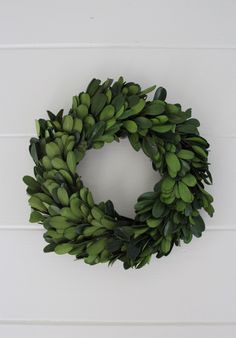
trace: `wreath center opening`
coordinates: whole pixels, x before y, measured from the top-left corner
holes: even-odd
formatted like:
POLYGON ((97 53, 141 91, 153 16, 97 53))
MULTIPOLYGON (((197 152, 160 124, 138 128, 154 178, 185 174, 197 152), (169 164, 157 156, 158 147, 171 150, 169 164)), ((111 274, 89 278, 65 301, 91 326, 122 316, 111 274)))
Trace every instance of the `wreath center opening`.
POLYGON ((106 145, 102 148, 98 150, 94 149, 90 149, 86 154, 84 159, 78 164, 77 171, 85 185, 92 191, 95 201, 99 201, 112 200, 117 211, 123 215, 130 217, 134 217, 135 215, 134 206, 137 201, 137 197, 141 195, 145 191, 152 191, 155 184, 159 181, 161 177, 158 171, 153 171, 151 162, 142 151, 135 152, 131 146, 127 138, 121 139, 119 143, 115 142, 106 145))

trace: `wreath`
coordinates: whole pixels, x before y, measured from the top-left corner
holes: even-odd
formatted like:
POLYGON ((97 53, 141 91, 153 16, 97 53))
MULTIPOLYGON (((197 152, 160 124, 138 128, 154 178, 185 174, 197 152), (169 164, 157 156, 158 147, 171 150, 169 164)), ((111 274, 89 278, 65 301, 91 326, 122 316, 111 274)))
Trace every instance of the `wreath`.
POLYGON ((30 196, 29 201, 31 208, 30 222, 43 224, 45 229, 44 238, 47 243, 44 252, 54 252, 58 254, 70 254, 90 265, 107 262, 111 264, 118 260, 122 261, 125 269, 132 267, 140 268, 150 261, 153 254, 158 258, 169 255, 174 245, 179 246, 181 242, 189 243, 193 236, 200 237, 205 228, 204 222, 198 211, 202 208, 212 217, 214 210, 212 204, 214 198, 204 189, 204 184, 212 184, 212 178, 208 168, 208 142, 198 133, 199 121, 191 116, 191 109, 184 111, 179 104, 166 103, 166 90, 160 86, 156 91, 153 99, 149 100, 147 94, 154 90, 156 86, 142 90, 138 83, 125 82, 121 76, 115 83, 110 78, 101 84, 100 80, 94 79, 89 83, 87 90, 73 97, 72 106, 68 114, 64 115, 61 109, 56 115, 48 111, 49 119, 40 119, 36 121, 38 138, 31 138, 29 150, 35 164, 34 169, 35 178, 25 175, 23 180, 27 186, 27 192, 30 196), (121 215, 116 211, 111 200, 95 204, 91 191, 83 183, 76 169, 88 150, 92 148, 98 149, 109 143, 127 137, 135 151, 142 150, 151 161, 153 169, 161 174, 161 179, 154 187, 153 191, 142 193, 134 207, 136 215, 134 219, 121 215))

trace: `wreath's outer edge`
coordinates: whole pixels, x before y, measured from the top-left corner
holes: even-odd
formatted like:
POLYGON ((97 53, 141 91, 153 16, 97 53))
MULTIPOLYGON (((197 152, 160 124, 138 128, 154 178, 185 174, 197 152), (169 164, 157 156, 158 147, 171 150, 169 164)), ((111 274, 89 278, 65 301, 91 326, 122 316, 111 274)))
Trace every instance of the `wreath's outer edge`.
POLYGON ((148 100, 147 94, 155 89, 155 85, 143 91, 140 86, 132 82, 126 83, 121 76, 115 83, 110 79, 101 84, 101 80, 93 79, 88 86, 87 90, 73 97, 72 107, 67 115, 63 115, 63 109, 56 115, 48 111, 49 120, 41 119, 35 121, 38 137, 30 140, 29 151, 35 163, 34 170, 35 178, 25 175, 23 179, 27 186, 27 192, 30 196, 29 203, 32 209, 29 221, 43 224, 45 229, 44 238, 48 245, 44 248, 44 252, 75 255, 77 259, 82 259, 89 264, 107 262, 111 264, 117 260, 122 260, 126 269, 131 267, 140 268, 150 261, 152 254, 159 258, 170 253, 174 245, 180 245, 181 240, 188 244, 193 236, 200 237, 205 228, 204 222, 198 211, 203 207, 211 217, 214 211, 212 206, 213 198, 204 188, 204 183, 211 184, 212 180, 208 167, 208 142, 199 135, 198 128, 200 124, 198 120, 191 118, 191 109, 183 111, 180 104, 167 104, 166 99, 166 90, 160 86, 156 91, 153 100, 148 100), (106 144, 127 136, 133 148, 138 152, 141 148, 152 162, 153 169, 158 170, 162 176, 161 181, 156 184, 153 191, 142 194, 135 205, 136 217, 132 219, 119 215, 110 201, 95 204, 91 191, 83 183, 77 172, 77 165, 83 158, 87 150, 91 148, 99 149, 106 144))

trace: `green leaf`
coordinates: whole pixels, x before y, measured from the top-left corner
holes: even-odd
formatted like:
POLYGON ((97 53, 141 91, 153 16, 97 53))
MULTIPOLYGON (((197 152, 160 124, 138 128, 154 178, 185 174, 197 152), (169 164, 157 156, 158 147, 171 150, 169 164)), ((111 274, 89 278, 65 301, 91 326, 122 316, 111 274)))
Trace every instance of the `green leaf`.
POLYGON ((100 221, 101 219, 104 215, 103 211, 99 208, 100 207, 95 206, 91 209, 91 213, 95 220, 100 221))
POLYGON ((150 228, 154 228, 158 226, 162 221, 162 219, 150 218, 147 220, 147 224, 150 228))
POLYGON ((45 246, 43 250, 45 252, 43 253, 53 252, 55 248, 56 244, 55 243, 51 243, 47 245, 46 244, 46 248, 45 246))
POLYGON ((201 126, 200 125, 200 123, 197 119, 193 118, 190 118, 192 119, 188 119, 185 123, 185 125, 191 125, 197 127, 201 126))
POLYGON ((177 129, 178 132, 185 134, 194 134, 198 135, 198 131, 197 129, 194 125, 190 125, 186 124, 187 120, 185 123, 177 125, 176 129, 177 129))
POLYGON ((207 148, 209 147, 209 143, 202 137, 198 136, 193 136, 195 137, 190 137, 186 138, 186 140, 192 142, 190 143, 195 143, 203 145, 206 149, 207 148))
POLYGON ((191 203, 193 200, 193 196, 191 192, 187 186, 187 185, 180 181, 179 183, 178 181, 178 188, 180 197, 183 201, 187 203, 191 203))
POLYGON ((76 165, 77 165, 76 161, 76 157, 73 151, 69 151, 67 155, 66 161, 67 163, 67 165, 71 173, 74 175, 76 171, 76 165))
POLYGON ((96 92, 98 89, 101 82, 101 80, 97 79, 92 79, 92 80, 89 84, 86 91, 90 96, 93 96, 96 92))
POLYGON ((54 202, 52 198, 46 194, 41 192, 36 192, 38 193, 33 194, 33 196, 38 197, 41 201, 46 203, 49 204, 54 204, 54 202))
MULTIPOLYGON (((166 114, 168 117, 168 119, 171 123, 178 124, 185 122, 191 115, 191 111, 188 110, 184 112, 179 108, 180 109, 175 113, 171 113, 167 111, 166 114)), ((177 108, 178 110, 178 107, 174 106, 177 108)))
POLYGON ((68 223, 66 218, 61 216, 52 216, 54 217, 50 217, 49 224, 50 222, 51 226, 57 229, 59 229, 63 230, 69 227, 70 227, 70 223, 68 223))
POLYGON ((73 180, 71 174, 67 171, 62 169, 60 170, 59 171, 59 172, 63 177, 67 183, 72 185, 73 184, 73 180))
POLYGON ((90 104, 90 95, 87 93, 81 93, 80 96, 81 103, 85 105, 89 108, 90 104))
POLYGON ((122 241, 120 240, 115 239, 111 238, 109 239, 108 240, 106 245, 106 249, 111 253, 115 252, 115 251, 119 250, 122 245, 122 241))
POLYGON ((189 160, 193 159, 195 155, 194 154, 192 151, 183 149, 181 150, 177 153, 177 155, 178 157, 185 160, 189 160))
POLYGON ((168 220, 164 228, 164 236, 168 236, 172 234, 174 229, 174 224, 169 220, 168 220))
POLYGON ((109 143, 113 142, 114 138, 114 136, 110 134, 104 134, 104 135, 94 138, 94 140, 92 140, 96 143, 97 142, 104 142, 109 143))
MULTIPOLYGON (((78 217, 73 214, 71 208, 67 207, 63 207, 65 208, 59 209, 59 213, 59 214, 64 217, 69 221, 76 222, 78 221, 78 217)), ((56 214, 57 216, 58 214, 58 213, 56 214)))
POLYGON ((181 111, 181 110, 179 106, 174 104, 168 104, 166 105, 167 113, 175 114, 179 114, 181 111))
POLYGON ((111 217, 105 216, 106 217, 102 217, 100 221, 103 226, 108 229, 113 229, 115 225, 115 223, 113 219, 111 217))
POLYGON ((137 95, 131 95, 126 98, 126 99, 128 103, 128 107, 131 108, 136 105, 139 101, 139 96, 137 95))
POLYGON ((82 119, 86 117, 88 114, 88 107, 84 104, 80 104, 76 110, 76 114, 78 118, 82 119))
POLYGON ((164 238, 161 243, 161 251, 165 254, 166 254, 170 251, 171 247, 171 241, 170 241, 165 238, 164 238))
POLYGON ((83 123, 81 119, 77 118, 74 119, 73 130, 74 130, 80 133, 81 132, 83 127, 83 123))
POLYGON ((41 201, 39 198, 32 196, 31 198, 30 196, 29 203, 32 208, 33 208, 42 212, 47 212, 47 208, 46 207, 41 201))
POLYGON ((197 184, 197 180, 196 180, 195 176, 192 175, 192 174, 188 174, 181 179, 183 183, 185 183, 187 186, 192 187, 196 185, 197 184))
POLYGON ((87 251, 87 253, 91 256, 96 256, 100 253, 105 249, 105 243, 106 243, 105 239, 101 239, 99 240, 98 240, 94 243, 88 246, 87 251))
POLYGON ((52 159, 57 156, 61 153, 59 148, 57 144, 53 142, 50 142, 46 144, 45 149, 47 155, 49 159, 52 159))
POLYGON ((78 235, 75 227, 71 227, 67 228, 64 232, 64 237, 70 240, 71 240, 75 239, 78 235))
POLYGON ((128 245, 127 250, 127 255, 131 260, 135 260, 139 254, 140 252, 140 248, 137 247, 134 243, 130 242, 128 245))
POLYGON ((208 156, 205 150, 201 147, 196 145, 192 145, 192 148, 195 152, 197 154, 204 158, 208 158, 206 157, 208 156))
POLYGON ((148 157, 153 158, 157 155, 158 151, 158 148, 156 143, 153 137, 148 136, 143 138, 142 148, 144 152, 148 157))
POLYGON ((70 201, 70 207, 72 212, 78 219, 82 218, 82 214, 80 210, 80 203, 81 203, 79 199, 77 198, 72 198, 70 201))
POLYGON ((181 169, 180 161, 179 160, 177 156, 176 155, 176 154, 169 152, 167 152, 165 156, 165 157, 167 164, 168 168, 172 171, 176 173, 181 169))
POLYGON ((153 91, 156 87, 156 85, 152 85, 154 86, 149 87, 146 89, 140 92, 140 95, 145 95, 153 91))
POLYGON ((156 125, 151 127, 151 131, 152 130, 158 133, 166 133, 172 130, 173 126, 174 125, 168 124, 164 125, 156 125))
POLYGON ((105 121, 100 121, 96 123, 93 129, 93 131, 90 138, 92 139, 99 136, 103 135, 104 131, 105 131, 106 125, 105 121))
POLYGON ((176 181, 172 178, 169 176, 167 176, 162 180, 161 185, 161 191, 164 192, 169 192, 173 191, 176 181))
POLYGON ((62 243, 64 244, 60 244, 55 247, 55 253, 60 255, 68 253, 72 250, 74 246, 72 244, 68 243, 62 243))
POLYGON ((144 233, 148 231, 148 227, 145 226, 145 227, 132 228, 134 229, 134 239, 138 237, 144 233))
POLYGON ((156 200, 156 201, 153 206, 152 211, 152 213, 153 217, 157 218, 157 219, 161 217, 163 214, 165 210, 165 206, 160 200, 156 200))
POLYGON ((134 149, 135 151, 139 151, 141 147, 141 145, 139 141, 139 137, 138 133, 132 133, 134 134, 129 134, 128 137, 131 145, 134 149))
POLYGON ((30 215, 30 217, 29 221, 32 223, 37 223, 43 220, 44 220, 44 216, 39 212, 35 211, 32 211, 30 215))
POLYGON ((142 194, 138 197, 138 201, 145 200, 154 200, 158 195, 156 192, 152 191, 151 192, 147 192, 142 194))
POLYGON ((60 202, 63 206, 68 206, 69 204, 69 197, 66 189, 62 187, 60 187, 59 189, 58 187, 57 194, 58 198, 60 202))
POLYGON ((40 135, 40 124, 38 120, 35 120, 35 121, 36 132, 39 138, 40 135))
POLYGON ((162 114, 165 110, 165 103, 164 105, 163 101, 157 100, 155 100, 150 103, 151 104, 146 105, 144 112, 147 116, 148 115, 154 116, 162 114))
POLYGON ((138 114, 142 111, 146 104, 145 100, 141 98, 142 99, 139 99, 138 103, 133 106, 132 105, 132 110, 137 114, 138 114))
POLYGON ((39 159, 39 156, 36 143, 32 143, 29 148, 30 154, 33 159, 35 163, 37 163, 39 159))
POLYGON ((92 99, 91 108, 91 113, 95 116, 96 116, 101 112, 105 105, 107 101, 107 99, 106 95, 101 93, 97 93, 92 99))
POLYGON ((141 116, 139 118, 138 116, 135 120, 135 121, 141 130, 142 129, 147 129, 152 127, 152 123, 148 118, 141 116))
POLYGON ((192 218, 192 222, 193 224, 191 226, 191 230, 194 236, 197 237, 201 237, 202 233, 205 229, 205 224, 201 216, 200 215, 196 217, 194 217, 192 218))
POLYGON ((60 158, 53 158, 51 162, 53 167, 54 168, 58 170, 61 169, 67 170, 68 169, 66 164, 65 161, 64 161, 60 158))
POLYGON ((124 104, 125 100, 123 95, 121 93, 119 94, 113 98, 112 103, 112 104, 115 108, 116 112, 117 112, 121 109, 124 104))
POLYGON ((131 84, 133 85, 129 85, 128 90, 130 95, 131 94, 138 94, 140 91, 140 86, 137 84, 131 84))
POLYGON ((23 182, 32 189, 36 191, 41 191, 41 187, 40 185, 33 177, 29 176, 27 176, 27 175, 23 177, 23 182))
POLYGON ((73 119, 71 115, 66 115, 65 117, 64 115, 63 122, 63 130, 65 130, 67 132, 71 132, 73 128, 73 119))
POLYGON ((107 105, 102 111, 99 116, 99 119, 103 121, 106 121, 110 119, 114 116, 115 112, 115 110, 114 106, 110 105, 107 105))
POLYGON ((143 213, 147 211, 152 209, 153 205, 153 200, 140 200, 142 201, 137 201, 139 202, 135 204, 135 209, 136 213, 143 213))
POLYGON ((136 133, 138 128, 137 129, 137 125, 134 121, 130 120, 126 120, 125 122, 124 120, 123 126, 126 130, 127 129, 128 132, 132 133, 136 133))
POLYGON ((158 100, 165 101, 167 94, 167 93, 166 89, 162 87, 158 87, 156 91, 154 96, 154 100, 158 100))

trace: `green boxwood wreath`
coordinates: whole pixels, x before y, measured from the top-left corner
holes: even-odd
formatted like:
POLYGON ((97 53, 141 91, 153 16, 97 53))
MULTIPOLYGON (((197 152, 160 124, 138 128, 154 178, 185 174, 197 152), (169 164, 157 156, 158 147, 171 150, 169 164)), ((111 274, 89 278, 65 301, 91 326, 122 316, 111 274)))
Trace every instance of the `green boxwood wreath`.
POLYGON ((117 260, 122 261, 125 269, 132 267, 140 268, 150 261, 151 256, 155 254, 157 258, 168 255, 175 244, 179 246, 181 242, 189 243, 193 236, 200 237, 205 228, 204 222, 198 211, 203 207, 211 217, 214 211, 212 206, 213 198, 204 188, 204 183, 211 184, 212 178, 208 168, 208 142, 198 133, 199 121, 191 117, 191 109, 183 111, 180 104, 170 104, 166 102, 166 90, 160 86, 156 91, 153 100, 149 100, 147 94, 155 89, 155 85, 143 91, 138 84, 131 82, 126 83, 121 76, 115 83, 110 78, 101 84, 100 80, 94 79, 89 83, 87 90, 73 97, 72 106, 68 114, 64 115, 62 109, 56 115, 48 111, 49 120, 41 119, 36 121, 38 138, 31 138, 29 150, 35 163, 34 170, 35 179, 29 176, 23 178, 30 196, 29 203, 32 209, 29 221, 42 224, 46 230, 43 237, 48 244, 44 249, 45 253, 53 251, 58 254, 71 254, 91 265, 106 262, 111 264, 117 260), (135 151, 142 149, 152 162, 153 169, 159 172, 162 177, 151 192, 146 192, 139 197, 135 206, 136 218, 131 219, 117 213, 111 201, 95 203, 90 190, 83 183, 77 172, 77 167, 89 148, 99 149, 108 143, 127 137, 135 151))

